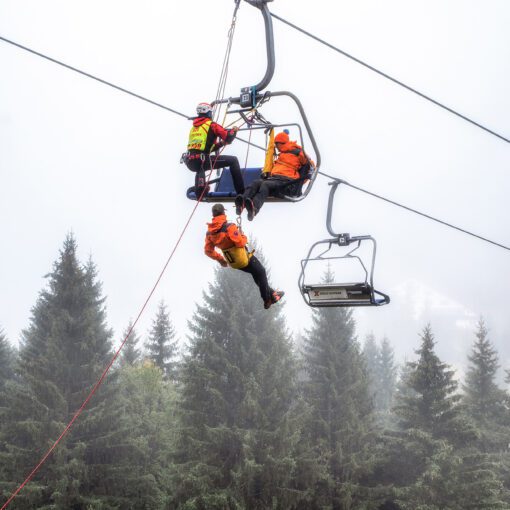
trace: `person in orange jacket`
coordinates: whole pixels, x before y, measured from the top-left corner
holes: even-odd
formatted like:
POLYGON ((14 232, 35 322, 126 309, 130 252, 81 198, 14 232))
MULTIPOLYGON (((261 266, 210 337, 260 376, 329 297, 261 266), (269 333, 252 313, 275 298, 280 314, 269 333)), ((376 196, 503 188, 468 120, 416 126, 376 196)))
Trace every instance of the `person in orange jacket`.
POLYGON ((229 166, 236 193, 243 193, 245 189, 239 162, 237 157, 220 154, 216 156, 210 154, 225 145, 232 143, 237 134, 237 127, 226 129, 212 120, 213 107, 208 103, 199 103, 196 110, 198 116, 193 119, 193 125, 190 131, 188 140, 187 151, 182 158, 189 170, 195 172, 195 193, 197 201, 203 193, 207 193, 205 171, 212 168, 217 169, 229 166))
POLYGON ((262 174, 261 179, 254 180, 249 187, 245 190, 244 194, 238 194, 235 200, 236 212, 239 216, 245 207, 247 211, 248 220, 252 221, 254 217, 259 211, 268 196, 278 196, 284 194, 292 194, 287 191, 293 182, 302 178, 300 171, 304 168, 309 169, 310 161, 308 157, 300 146, 294 141, 290 141, 289 136, 287 131, 282 131, 275 136, 275 145, 278 155, 270 174, 262 174))
POLYGON ((212 222, 208 224, 208 230, 206 235, 204 251, 207 256, 219 262, 222 267, 229 266, 247 273, 251 274, 259 289, 261 297, 264 303, 264 308, 267 309, 273 304, 277 303, 284 296, 284 292, 273 290, 269 285, 266 271, 261 262, 250 252, 246 249, 247 241, 247 237, 238 229, 236 225, 227 221, 225 209, 221 203, 212 205, 212 222), (219 247, 220 253, 215 249, 219 247))

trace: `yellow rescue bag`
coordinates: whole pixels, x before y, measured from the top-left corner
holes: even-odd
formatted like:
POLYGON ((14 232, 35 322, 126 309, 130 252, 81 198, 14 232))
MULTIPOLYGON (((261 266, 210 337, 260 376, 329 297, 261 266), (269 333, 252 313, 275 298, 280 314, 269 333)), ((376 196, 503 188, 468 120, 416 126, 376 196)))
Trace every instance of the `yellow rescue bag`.
POLYGON ((245 247, 233 247, 228 249, 222 250, 225 259, 230 267, 236 269, 241 269, 247 266, 251 257, 253 256, 253 251, 249 252, 245 247))
POLYGON ((270 131, 267 150, 266 149, 266 154, 264 166, 261 173, 266 173, 271 174, 274 164, 275 143, 274 142, 274 127, 270 131))

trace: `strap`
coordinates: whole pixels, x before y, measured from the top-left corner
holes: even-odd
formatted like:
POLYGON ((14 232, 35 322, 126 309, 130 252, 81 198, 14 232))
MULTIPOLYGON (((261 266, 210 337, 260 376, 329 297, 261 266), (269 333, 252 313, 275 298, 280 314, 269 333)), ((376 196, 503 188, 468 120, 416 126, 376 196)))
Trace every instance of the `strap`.
POLYGON ((221 232, 226 233, 229 226, 233 225, 233 223, 225 222, 222 226, 217 232, 221 232))

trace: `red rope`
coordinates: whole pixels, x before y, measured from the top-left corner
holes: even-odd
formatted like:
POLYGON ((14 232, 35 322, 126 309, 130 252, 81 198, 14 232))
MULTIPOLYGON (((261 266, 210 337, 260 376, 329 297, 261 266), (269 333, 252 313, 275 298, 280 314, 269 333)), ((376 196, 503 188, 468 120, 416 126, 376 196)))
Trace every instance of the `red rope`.
POLYGON ((207 178, 207 182, 192 211, 181 233, 149 294, 120 346, 87 397, 63 431, 39 462, 26 478, 12 494, 0 510, 5 510, 12 501, 32 478, 37 472, 70 429, 82 412, 105 378, 111 367, 119 355, 121 350, 127 341, 160 282, 171 260, 185 233, 198 206, 202 199, 212 174, 217 159, 221 152, 220 150, 217 155, 207 178))

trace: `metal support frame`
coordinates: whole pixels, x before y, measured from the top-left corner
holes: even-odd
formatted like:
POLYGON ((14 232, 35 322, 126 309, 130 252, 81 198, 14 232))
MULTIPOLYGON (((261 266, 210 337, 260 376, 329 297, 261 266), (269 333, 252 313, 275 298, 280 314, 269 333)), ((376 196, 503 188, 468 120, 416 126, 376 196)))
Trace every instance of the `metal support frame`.
POLYGON ((305 274, 306 267, 309 262, 315 260, 328 260, 342 258, 355 258, 360 262, 365 274, 365 284, 369 285, 370 291, 370 303, 364 303, 379 306, 389 303, 390 299, 388 295, 382 293, 374 289, 373 279, 377 249, 377 243, 371 235, 351 236, 347 233, 336 233, 331 226, 334 197, 339 185, 344 181, 338 179, 329 183, 331 187, 328 200, 326 225, 328 231, 332 238, 315 242, 310 249, 306 258, 301 261, 301 272, 298 281, 298 285, 306 303, 311 306, 342 306, 340 303, 327 305, 311 304, 309 299, 306 298, 305 293, 306 289, 305 274), (370 241, 372 244, 372 254, 370 270, 367 269, 360 257, 351 253, 358 249, 362 241, 370 241), (358 245, 346 254, 340 257, 323 257, 323 255, 329 251, 333 245, 348 247, 354 242, 358 245), (315 257, 311 257, 313 251, 319 244, 328 244, 328 248, 315 257), (382 299, 377 300, 375 294, 379 295, 382 299))
MULTIPOLYGON (((273 76, 275 67, 275 59, 274 40, 272 18, 267 5, 271 0, 245 0, 247 3, 260 10, 264 20, 267 58, 267 65, 265 74, 261 81, 256 85, 248 88, 254 89, 254 100, 256 103, 267 100, 271 97, 286 96, 292 99, 297 106, 304 123, 308 137, 312 144, 314 153, 315 169, 307 186, 299 197, 286 196, 284 200, 290 202, 297 202, 303 200, 308 194, 314 183, 321 165, 321 156, 313 133, 301 101, 292 93, 288 91, 282 91, 261 93, 269 84, 273 76)), ((241 96, 236 97, 222 98, 212 102, 213 106, 219 104, 234 104, 241 105, 241 96)), ((303 149, 306 153, 301 128, 299 128, 303 149)), ((250 111, 250 108, 243 109, 240 111, 250 111)), ((282 124, 285 125, 293 125, 291 124, 282 124)))

